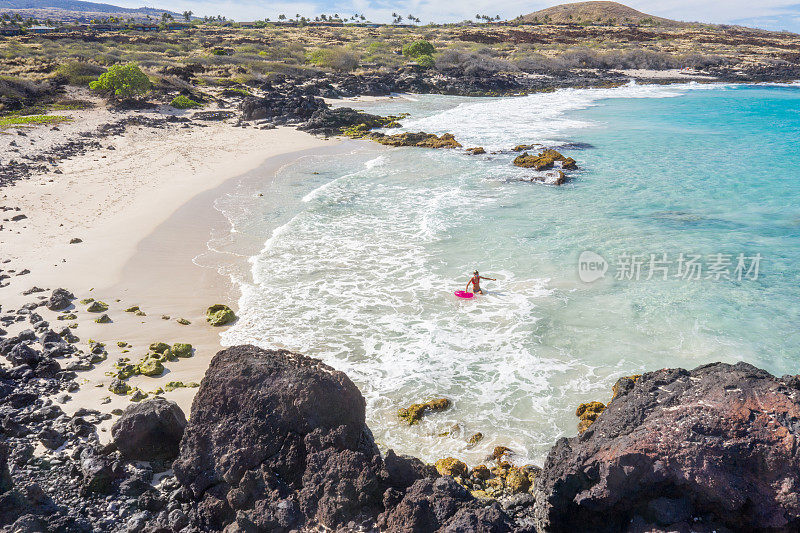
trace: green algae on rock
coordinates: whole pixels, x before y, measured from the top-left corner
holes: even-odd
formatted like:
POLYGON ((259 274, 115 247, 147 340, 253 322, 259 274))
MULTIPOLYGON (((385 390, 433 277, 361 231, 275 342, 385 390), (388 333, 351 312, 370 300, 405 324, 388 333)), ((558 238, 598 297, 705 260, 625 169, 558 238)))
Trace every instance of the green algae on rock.
POLYGON ((161 342, 155 342, 150 344, 149 350, 155 353, 163 354, 171 348, 167 343, 161 342))
POLYGON ((171 349, 172 354, 179 358, 187 358, 191 357, 193 352, 193 348, 191 344, 185 343, 174 343, 171 349))
POLYGON ((575 414, 579 417, 578 428, 579 433, 582 433, 588 429, 591 425, 603 411, 606 407, 606 405, 598 401, 592 401, 579 405, 575 414))
POLYGON ((131 389, 130 385, 118 379, 114 379, 109 386, 108 390, 113 393, 119 395, 124 395, 128 393, 131 389))
POLYGON ((148 358, 143 361, 137 365, 137 370, 139 374, 152 377, 159 376, 163 373, 165 369, 161 362, 155 359, 148 358))
POLYGON ((107 311, 109 307, 106 303, 99 301, 92 301, 90 305, 85 309, 89 312, 99 313, 107 311))
POLYGON ((454 477, 458 476, 461 477, 466 477, 468 470, 467 464, 457 459, 450 457, 437 460, 435 466, 440 475, 446 475, 454 477))
POLYGON ((132 313, 134 313, 140 310, 139 306, 132 306, 125 309, 125 312, 132 313))
POLYGON ((483 439, 483 434, 479 432, 478 432, 468 438, 467 443, 470 447, 474 446, 483 439))
POLYGON ((106 314, 102 314, 101 316, 94 320, 97 323, 103 324, 112 322, 111 318, 106 314))
POLYGON ((206 313, 207 317, 206 319, 209 324, 213 326, 222 326, 230 323, 236 320, 236 315, 229 307, 223 304, 216 304, 209 307, 206 313))
POLYGON ((430 412, 439 412, 448 409, 451 405, 450 399, 441 398, 418 404, 413 404, 407 408, 398 409, 398 416, 402 419, 408 422, 409 425, 414 425, 420 420, 425 413, 430 412))
POLYGON ((529 168, 539 171, 552 169, 556 162, 561 162, 561 168, 566 169, 576 169, 577 167, 575 160, 564 156, 557 151, 548 149, 535 156, 524 152, 513 160, 513 164, 518 167, 529 168))
POLYGON ((188 325, 192 323, 188 320, 184 318, 180 318, 176 320, 177 323, 183 325, 188 325))
POLYGON ((164 390, 168 392, 172 391, 179 388, 195 388, 199 387, 199 384, 195 382, 184 383, 180 381, 170 381, 164 386, 164 390))
POLYGON ((145 393, 136 387, 131 393, 130 401, 133 402, 139 402, 147 398, 148 397, 147 393, 145 393))
POLYGON ((385 145, 397 147, 405 146, 412 147, 435 148, 462 148, 461 144, 457 142, 452 134, 446 133, 439 136, 422 132, 414 133, 404 133, 391 135, 387 135, 379 132, 371 132, 363 137, 385 145))

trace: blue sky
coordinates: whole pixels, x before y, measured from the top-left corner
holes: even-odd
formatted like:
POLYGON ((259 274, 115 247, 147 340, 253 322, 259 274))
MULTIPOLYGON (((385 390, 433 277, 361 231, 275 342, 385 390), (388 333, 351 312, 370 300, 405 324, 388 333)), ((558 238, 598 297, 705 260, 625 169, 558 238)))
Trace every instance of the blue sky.
MULTIPOLYGON (((413 14, 424 22, 441 22, 471 19, 477 14, 499 15, 503 18, 510 18, 563 2, 528 0, 473 0, 469 2, 460 2, 449 0, 398 0, 391 2, 384 0, 311 0, 266 2, 262 0, 150 0, 148 4, 180 12, 191 9, 198 16, 222 14, 239 21, 278 17, 278 14, 312 16, 337 13, 349 16, 355 13, 362 13, 372 21, 385 22, 390 20, 392 11, 404 15, 413 14)), ((650 14, 680 20, 719 23, 738 24, 774 30, 787 30, 800 33, 800 4, 795 0, 631 0, 625 4, 650 14)), ((143 0, 104 0, 110 3, 127 7, 140 7, 143 0)))

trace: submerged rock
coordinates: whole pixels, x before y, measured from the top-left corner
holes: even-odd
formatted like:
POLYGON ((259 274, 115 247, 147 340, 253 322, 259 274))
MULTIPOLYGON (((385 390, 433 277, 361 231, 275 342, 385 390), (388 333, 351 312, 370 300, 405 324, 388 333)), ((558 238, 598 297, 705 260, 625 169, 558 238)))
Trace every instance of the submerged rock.
POLYGON ((452 134, 446 133, 439 136, 422 132, 416 133, 405 133, 388 135, 378 132, 372 132, 365 136, 365 137, 381 144, 398 147, 402 146, 432 148, 462 148, 461 144, 457 142, 452 134))
POLYGON ((470 148, 466 149, 466 152, 470 153, 472 155, 479 155, 487 153, 483 147, 472 147, 474 148, 470 148))
POLYGON ((442 398, 418 404, 413 404, 407 408, 398 409, 398 416, 402 419, 408 422, 409 425, 414 425, 420 420, 425 413, 430 412, 439 412, 448 409, 451 405, 450 399, 442 398))
POLYGON ((173 460, 178 454, 180 441, 187 424, 185 415, 177 404, 160 397, 156 397, 128 407, 114 424, 111 429, 112 437, 117 448, 127 459, 148 461, 157 460, 173 460))
POLYGON ((795 376, 777 378, 746 363, 730 364, 715 363, 692 370, 666 369, 642 375, 634 383, 624 382, 618 389, 618 393, 587 431, 575 438, 559 440, 550 451, 543 472, 536 481, 536 526, 545 531, 587 530, 598 531, 623 531, 633 522, 642 530, 727 530, 743 531, 766 530, 795 531, 800 525, 800 498, 795 487, 800 486, 800 457, 795 451, 800 432, 800 380, 795 376))
POLYGON ((575 160, 564 156, 555 150, 546 150, 535 156, 524 152, 515 158, 513 162, 515 166, 526 168, 532 168, 537 171, 553 169, 556 162, 560 162, 563 169, 573 169, 577 168, 575 160))
POLYGON ((206 312, 207 320, 212 326, 221 326, 226 325, 236 320, 236 315, 228 306, 221 304, 216 304, 209 307, 206 312))

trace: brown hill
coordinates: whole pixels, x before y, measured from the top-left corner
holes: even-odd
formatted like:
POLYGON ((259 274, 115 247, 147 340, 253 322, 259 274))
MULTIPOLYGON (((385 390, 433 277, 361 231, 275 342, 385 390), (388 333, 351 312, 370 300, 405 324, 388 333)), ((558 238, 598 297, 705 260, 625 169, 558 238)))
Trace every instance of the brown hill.
POLYGON ((686 24, 681 22, 646 14, 620 3, 611 1, 587 1, 573 3, 561 4, 522 16, 522 20, 526 22, 546 22, 559 24, 578 23, 597 23, 617 25, 622 24, 673 26, 686 24))

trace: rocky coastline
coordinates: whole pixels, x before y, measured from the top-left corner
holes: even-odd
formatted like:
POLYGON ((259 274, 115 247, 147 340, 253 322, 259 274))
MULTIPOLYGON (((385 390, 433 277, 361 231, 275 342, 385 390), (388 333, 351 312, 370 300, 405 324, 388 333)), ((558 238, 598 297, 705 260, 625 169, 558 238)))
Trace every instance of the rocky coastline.
MULTIPOLYGON (((317 360, 284 350, 265 350, 252 346, 236 346, 220 351, 211 361, 187 417, 176 404, 158 396, 131 405, 114 421, 111 442, 101 446, 96 425, 109 415, 85 408, 69 416, 47 396, 79 388, 81 370, 65 370, 60 363, 78 350, 39 320, 30 331, 4 340, 0 349, 5 361, 0 367, 0 526, 3 531, 137 531, 152 532, 247 531, 483 531, 490 532, 609 531, 794 531, 800 524, 800 466, 797 453, 800 413, 800 380, 795 376, 775 377, 748 364, 708 364, 692 370, 665 369, 618 381, 611 401, 580 434, 555 442, 543 467, 511 465, 501 448, 479 466, 446 459, 429 466, 415 458, 378 448, 365 421, 365 400, 350 378, 317 360), (493 496, 477 488, 480 484, 506 486, 493 496)), ((70 299, 67 291, 59 291, 11 314, 29 320, 39 306, 59 307, 70 299)), ((440 400, 430 405, 439 409, 450 405, 440 400)))
MULTIPOLYGON (((98 427, 113 416, 86 407, 68 415, 53 399, 81 388, 81 374, 109 356, 105 347, 95 342, 81 352, 71 327, 51 324, 39 312, 70 310, 74 297, 63 288, 48 294, 34 286, 30 302, 14 310, 0 309, 0 428, 0 531, 141 531, 153 533, 215 531, 521 531, 796 531, 800 526, 797 444, 800 430, 800 380, 795 376, 775 377, 748 364, 710 364, 692 370, 666 369, 618 381, 611 402, 583 404, 576 436, 556 442, 543 465, 514 465, 502 448, 481 464, 468 465, 447 457, 432 466, 412 457, 378 448, 365 421, 365 399, 346 375, 304 355, 240 345, 219 352, 210 363, 189 414, 158 395, 132 404, 113 421, 111 444, 101 444, 98 427), (21 322, 30 326, 14 336, 2 329, 21 322)), ((154 118, 139 116, 120 118, 65 144, 2 163, 0 186, 55 169, 61 160, 105 148, 99 141, 131 128, 203 127, 205 121, 229 120, 236 127, 269 129, 289 125, 319 136, 347 135, 391 146, 463 149, 451 134, 374 132, 395 125, 399 117, 378 117, 347 108, 333 108, 324 99, 406 92, 482 96, 519 95, 562 87, 612 87, 631 80, 618 74, 567 76, 557 82, 528 76, 445 73, 429 74, 409 66, 390 76, 325 74, 314 78, 277 77, 259 88, 258 96, 229 93, 218 110, 154 118)), ((561 186, 577 161, 549 147, 528 144, 503 152, 514 166, 539 172, 528 179, 561 186)), ((168 347, 157 347, 145 361, 116 368, 120 372, 145 373, 169 360, 168 347)), ((718 80, 772 80, 797 73, 753 73, 752 79, 719 71, 718 80)), ((26 220, 16 207, 4 207, 7 229, 26 220)), ((27 270, 0 270, 0 286, 27 270)), ((464 149, 465 156, 486 154, 481 146, 464 149)))

